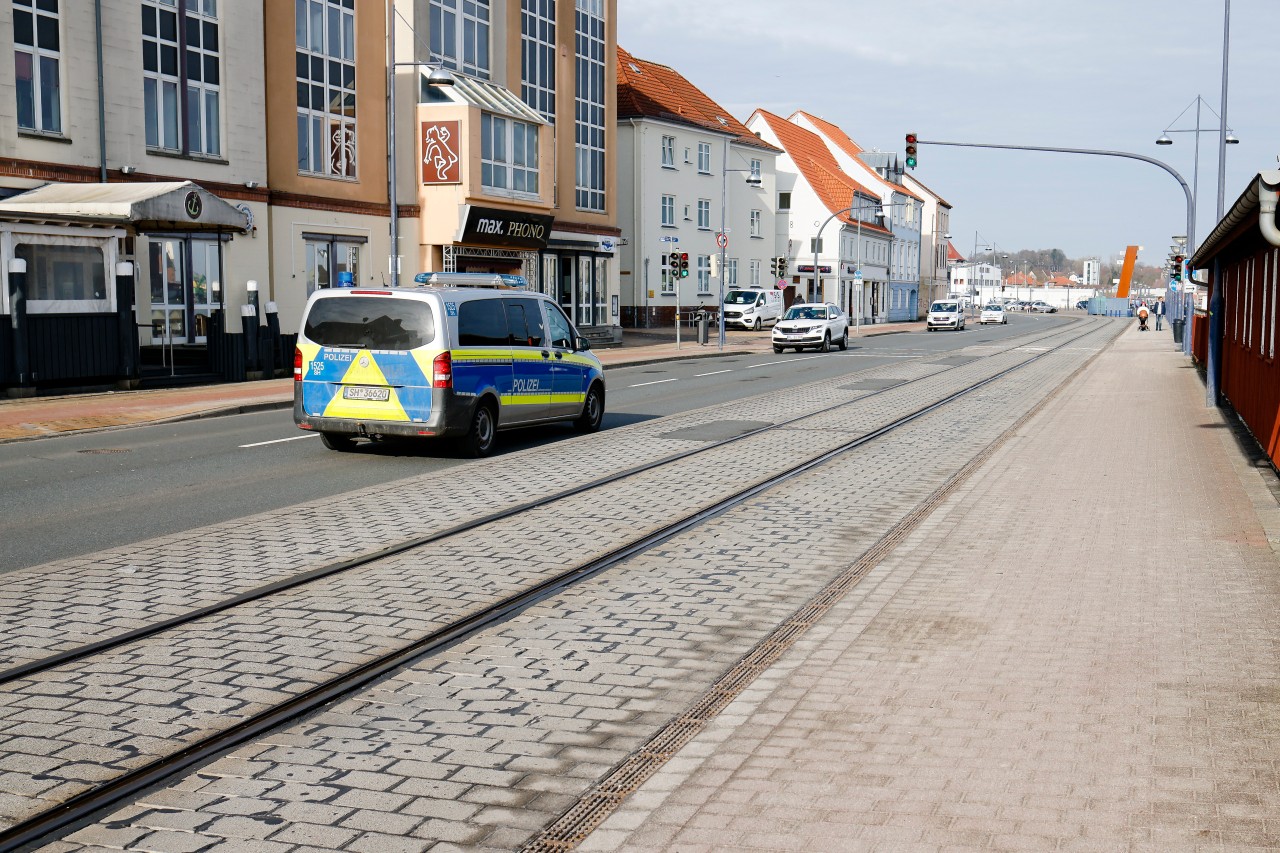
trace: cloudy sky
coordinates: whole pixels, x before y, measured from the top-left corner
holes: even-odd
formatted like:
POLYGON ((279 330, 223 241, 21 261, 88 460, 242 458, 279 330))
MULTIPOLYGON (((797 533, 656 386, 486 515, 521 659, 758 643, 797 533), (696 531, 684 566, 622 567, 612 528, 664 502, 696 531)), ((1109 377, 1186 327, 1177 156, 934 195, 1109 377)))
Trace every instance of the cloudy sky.
MULTIPOLYGON (((1172 147, 1153 144, 1165 128, 1195 129, 1195 97, 1205 98, 1200 127, 1216 131, 1222 81, 1224 0, 756 0, 619 0, 619 44, 639 57, 671 66, 742 120, 758 106, 783 115, 802 108, 838 124, 864 147, 901 151, 905 132, 916 131, 922 139, 1125 151, 1160 159, 1193 183, 1195 132, 1171 133, 1172 147)), ((916 176, 952 204, 952 239, 965 255, 994 244, 1001 250, 1061 248, 1069 257, 1117 257, 1129 243, 1143 246, 1142 263, 1163 264, 1173 234, 1186 234, 1186 200, 1175 179, 1154 165, 1110 157, 922 146, 916 176)), ((1272 66, 1278 53, 1266 38, 1276 32, 1280 0, 1232 0, 1227 123, 1242 143, 1228 147, 1224 206, 1228 210, 1258 170, 1276 169, 1280 146, 1280 96, 1272 66)), ((1198 241, 1215 225, 1218 191, 1217 133, 1200 134, 1198 241)))

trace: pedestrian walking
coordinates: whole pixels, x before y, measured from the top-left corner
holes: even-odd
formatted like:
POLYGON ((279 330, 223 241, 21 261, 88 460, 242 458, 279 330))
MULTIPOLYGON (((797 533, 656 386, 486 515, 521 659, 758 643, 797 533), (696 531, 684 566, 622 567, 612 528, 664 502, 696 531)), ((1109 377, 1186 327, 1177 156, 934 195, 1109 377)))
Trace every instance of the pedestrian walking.
POLYGON ((1152 312, 1155 318, 1155 330, 1158 331, 1162 330, 1162 321, 1165 314, 1166 308, 1163 296, 1160 296, 1154 306, 1152 312))

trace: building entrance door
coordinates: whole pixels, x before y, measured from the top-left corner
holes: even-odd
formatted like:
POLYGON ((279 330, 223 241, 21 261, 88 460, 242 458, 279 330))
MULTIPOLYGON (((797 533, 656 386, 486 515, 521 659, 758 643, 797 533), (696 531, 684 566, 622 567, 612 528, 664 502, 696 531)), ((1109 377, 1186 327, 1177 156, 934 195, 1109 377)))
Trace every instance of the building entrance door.
POLYGON ((186 271, 187 267, 184 241, 177 238, 151 240, 149 244, 149 256, 151 303, 151 344, 156 345, 180 344, 188 342, 186 271))

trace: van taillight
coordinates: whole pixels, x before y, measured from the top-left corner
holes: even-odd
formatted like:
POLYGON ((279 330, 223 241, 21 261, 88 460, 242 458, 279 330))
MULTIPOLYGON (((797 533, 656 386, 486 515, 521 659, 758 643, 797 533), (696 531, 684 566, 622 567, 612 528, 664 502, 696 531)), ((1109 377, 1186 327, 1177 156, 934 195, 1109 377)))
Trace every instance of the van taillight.
POLYGON ((300 348, 295 348, 294 367, 294 381, 301 381, 303 372, 303 355, 300 348))
POLYGON ((437 355, 433 361, 433 367, 432 388, 452 388, 451 353, 446 351, 437 355))

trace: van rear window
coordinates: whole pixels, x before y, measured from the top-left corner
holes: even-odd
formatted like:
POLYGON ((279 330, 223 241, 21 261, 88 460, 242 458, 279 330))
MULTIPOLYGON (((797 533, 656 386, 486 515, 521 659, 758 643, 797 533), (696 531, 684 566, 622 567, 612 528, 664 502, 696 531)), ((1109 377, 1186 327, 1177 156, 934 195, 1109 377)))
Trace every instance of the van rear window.
POLYGON ((421 301, 391 297, 352 297, 319 299, 313 303, 305 324, 304 335, 311 341, 322 346, 384 350, 409 350, 424 346, 435 338, 434 319, 429 305, 421 301))

